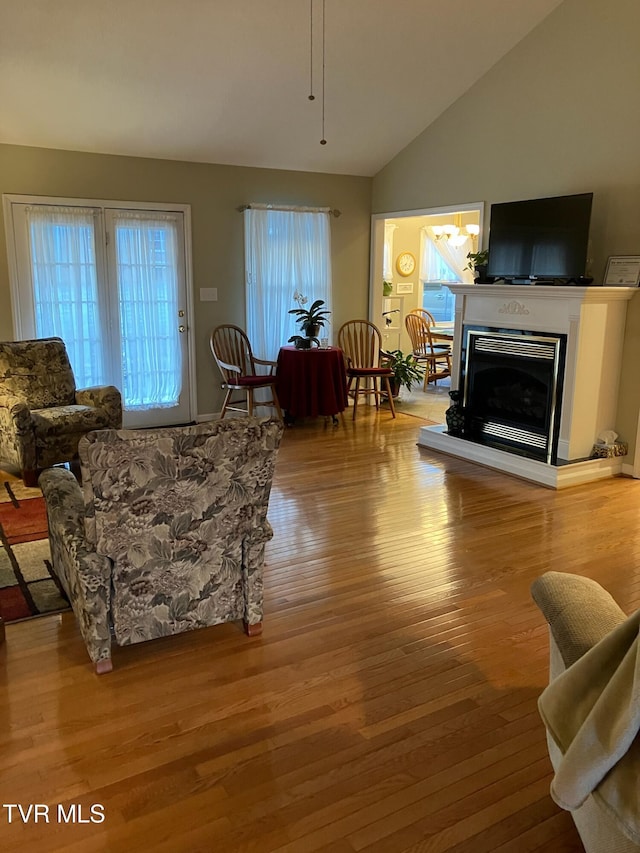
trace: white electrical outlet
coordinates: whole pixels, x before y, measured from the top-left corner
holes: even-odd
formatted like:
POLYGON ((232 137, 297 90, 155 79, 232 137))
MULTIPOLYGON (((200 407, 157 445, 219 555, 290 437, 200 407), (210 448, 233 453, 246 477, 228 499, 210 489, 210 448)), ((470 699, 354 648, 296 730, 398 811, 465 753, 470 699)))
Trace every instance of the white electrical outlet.
POLYGON ((214 302, 218 300, 218 289, 214 287, 210 288, 200 288, 200 302, 209 301, 214 301, 214 302))

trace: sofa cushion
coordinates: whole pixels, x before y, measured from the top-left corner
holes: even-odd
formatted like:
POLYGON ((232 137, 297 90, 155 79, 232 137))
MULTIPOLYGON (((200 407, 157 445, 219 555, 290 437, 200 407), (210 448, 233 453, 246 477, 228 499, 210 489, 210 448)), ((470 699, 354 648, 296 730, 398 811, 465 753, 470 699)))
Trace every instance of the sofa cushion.
POLYGON ((43 339, 12 342, 0 342, 0 393, 17 397, 26 402, 30 409, 42 409, 59 405, 63 407, 75 403, 75 381, 64 343, 60 338, 43 338, 43 339))
POLYGON ((57 407, 31 410, 32 417, 36 433, 36 443, 41 446, 46 440, 71 433, 85 433, 89 431, 107 428, 109 424, 109 416, 105 410, 81 405, 67 405, 57 407))

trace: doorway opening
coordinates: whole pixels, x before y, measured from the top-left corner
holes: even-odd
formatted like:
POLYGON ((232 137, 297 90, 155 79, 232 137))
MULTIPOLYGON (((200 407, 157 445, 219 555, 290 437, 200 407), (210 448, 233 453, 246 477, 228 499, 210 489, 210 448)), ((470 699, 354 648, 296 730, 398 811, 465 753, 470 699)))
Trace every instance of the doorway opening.
MULTIPOLYGON (((384 350, 399 350, 405 355, 413 350, 405 325, 405 315, 416 309, 423 309, 429 312, 437 324, 450 327, 453 332, 455 299, 446 284, 474 281, 471 270, 465 269, 468 263, 467 254, 478 252, 483 246, 484 202, 464 204, 372 215, 369 306, 369 319, 381 330, 384 350)), ((444 413, 450 404, 448 393, 451 383, 446 379, 426 387, 413 385, 411 391, 401 390, 400 409, 438 423, 444 423, 444 413)), ((454 371, 458 362, 456 354, 460 344, 453 339, 454 371)))

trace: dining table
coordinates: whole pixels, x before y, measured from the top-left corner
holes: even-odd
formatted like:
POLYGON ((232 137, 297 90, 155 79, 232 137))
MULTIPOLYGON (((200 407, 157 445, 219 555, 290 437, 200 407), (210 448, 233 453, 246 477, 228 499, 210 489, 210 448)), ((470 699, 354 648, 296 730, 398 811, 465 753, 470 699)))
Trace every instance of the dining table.
POLYGON ((430 326, 431 335, 434 342, 452 342, 454 338, 454 322, 440 322, 430 326))
POLYGON ((336 415, 344 411, 348 403, 345 359, 342 349, 338 347, 314 347, 307 349, 298 349, 293 346, 282 346, 279 351, 276 370, 276 388, 281 407, 285 414, 285 421, 290 423, 299 417, 314 417, 321 416, 332 417, 337 424, 336 415))

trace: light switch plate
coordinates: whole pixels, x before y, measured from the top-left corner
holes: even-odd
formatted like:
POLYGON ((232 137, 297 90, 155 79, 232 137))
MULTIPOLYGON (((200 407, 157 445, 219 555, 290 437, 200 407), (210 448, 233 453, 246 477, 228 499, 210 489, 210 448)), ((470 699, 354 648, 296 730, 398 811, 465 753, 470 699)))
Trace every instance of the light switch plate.
POLYGON ((200 301, 218 301, 218 289, 214 287, 210 288, 200 288, 200 301))

